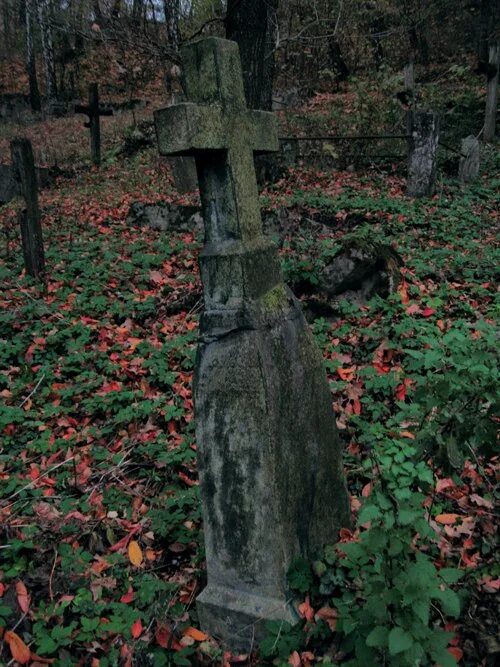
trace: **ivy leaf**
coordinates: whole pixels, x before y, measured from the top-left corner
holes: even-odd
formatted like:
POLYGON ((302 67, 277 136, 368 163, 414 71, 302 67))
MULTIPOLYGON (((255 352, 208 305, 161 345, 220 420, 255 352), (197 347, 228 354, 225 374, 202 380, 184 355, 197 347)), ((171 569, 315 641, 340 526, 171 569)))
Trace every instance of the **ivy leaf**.
POLYGON ((388 639, 388 643, 389 651, 390 655, 396 655, 405 651, 409 649, 413 644, 413 639, 411 635, 400 627, 394 627, 389 633, 388 639))
POLYGON ((388 635, 388 628, 381 626, 376 626, 369 634, 366 639, 367 646, 374 647, 378 647, 382 648, 387 645, 388 635))

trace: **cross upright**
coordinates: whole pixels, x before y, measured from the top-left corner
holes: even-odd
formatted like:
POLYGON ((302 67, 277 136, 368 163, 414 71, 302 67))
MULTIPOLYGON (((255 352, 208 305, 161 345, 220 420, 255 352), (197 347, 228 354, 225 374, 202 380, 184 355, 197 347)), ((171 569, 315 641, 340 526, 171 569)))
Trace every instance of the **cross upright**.
POLYGON ((280 279, 274 247, 263 237, 253 154, 279 150, 276 117, 271 113, 246 108, 239 51, 236 43, 218 38, 206 38, 190 44, 182 50, 186 91, 189 102, 166 108, 155 113, 155 119, 160 155, 193 155, 196 161, 205 228, 205 246, 201 258, 202 279, 204 286, 206 310, 239 309, 244 299, 256 299, 273 287, 280 279), (263 280, 264 273, 271 275, 270 280, 263 280))
POLYGON ((97 83, 93 83, 89 87, 88 105, 75 105, 74 109, 75 113, 80 113, 85 114, 89 117, 89 121, 85 123, 85 127, 90 129, 91 145, 91 155, 93 164, 99 167, 101 162, 100 143, 100 116, 112 116, 114 112, 110 109, 104 109, 99 106, 99 102, 98 87, 97 83))

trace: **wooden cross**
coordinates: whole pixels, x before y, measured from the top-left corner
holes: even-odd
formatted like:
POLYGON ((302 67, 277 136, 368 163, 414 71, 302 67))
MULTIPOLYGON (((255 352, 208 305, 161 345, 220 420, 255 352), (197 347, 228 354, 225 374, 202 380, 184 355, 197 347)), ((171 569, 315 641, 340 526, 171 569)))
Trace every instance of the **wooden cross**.
POLYGON ((74 109, 75 113, 81 113, 85 114, 89 117, 89 121, 84 124, 85 127, 90 129, 91 145, 91 155, 93 164, 99 167, 101 162, 100 143, 100 116, 112 116, 114 112, 110 109, 104 109, 99 107, 98 85, 94 83, 89 86, 89 101, 88 105, 75 105, 74 109))
POLYGON ((21 212, 19 217, 21 230, 21 236, 25 267, 28 274, 38 279, 42 278, 45 270, 44 248, 41 221, 41 215, 38 200, 38 191, 37 178, 31 142, 25 138, 15 138, 10 143, 14 177, 19 184, 21 192, 26 202, 26 209, 21 212))
POLYGON ((193 155, 196 160, 205 225, 207 244, 233 240, 248 241, 262 235, 262 229, 253 154, 279 150, 276 118, 272 113, 246 109, 241 64, 237 43, 217 38, 206 38, 186 46, 182 51, 187 98, 191 101, 155 112, 159 151, 162 155, 193 155))

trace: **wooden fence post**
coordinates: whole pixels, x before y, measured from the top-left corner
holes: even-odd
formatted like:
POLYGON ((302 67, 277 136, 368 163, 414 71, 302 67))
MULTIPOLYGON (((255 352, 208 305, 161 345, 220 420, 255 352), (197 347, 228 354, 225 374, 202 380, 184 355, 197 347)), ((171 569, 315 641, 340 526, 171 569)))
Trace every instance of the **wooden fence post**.
POLYGON ((420 197, 433 194, 435 188, 437 151, 439 140, 439 119, 436 113, 430 112, 414 112, 412 119, 412 130, 409 142, 407 195, 415 197, 420 197))
POLYGON ((10 144, 14 176, 19 181, 21 191, 26 203, 26 209, 20 215, 21 236, 25 268, 27 273, 35 278, 42 278, 45 268, 45 261, 41 223, 41 216, 38 201, 38 191, 37 178, 31 142, 24 138, 14 138, 10 144))

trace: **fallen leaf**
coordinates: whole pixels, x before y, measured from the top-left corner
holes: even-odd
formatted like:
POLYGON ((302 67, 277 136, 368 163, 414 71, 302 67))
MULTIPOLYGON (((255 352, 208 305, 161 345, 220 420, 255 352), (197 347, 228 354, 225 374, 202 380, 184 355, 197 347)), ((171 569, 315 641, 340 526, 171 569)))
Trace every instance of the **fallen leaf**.
POLYGON ((120 602, 125 603, 123 604, 128 604, 133 601, 134 597, 134 591, 132 587, 129 587, 128 591, 120 597, 120 602))
POLYGON ((183 632, 184 636, 188 636, 199 642, 206 641, 204 640, 208 639, 208 635, 204 633, 198 629, 191 626, 190 626, 183 632))
POLYGON ((439 493, 449 488, 454 488, 455 484, 451 478, 445 478, 437 481, 436 486, 436 492, 439 493))
POLYGON ((355 375, 355 370, 352 366, 351 368, 337 368, 337 373, 342 380, 349 381, 353 379, 355 375))
POLYGON ((131 634, 134 639, 137 639, 142 634, 143 630, 141 619, 138 619, 132 624, 131 629, 131 634))
POLYGON ((450 647, 447 649, 450 654, 454 657, 457 662, 461 660, 463 656, 463 652, 460 648, 453 646, 454 647, 450 647))
POLYGON ((287 663, 293 667, 301 667, 301 659, 299 653, 295 650, 290 656, 287 663))
POLYGON ((29 612, 30 598, 27 589, 25 585, 22 581, 18 581, 15 586, 16 590, 17 600, 20 608, 25 614, 29 612))
POLYGON ((455 523, 460 516, 461 515, 450 513, 443 513, 445 514, 440 514, 435 517, 435 521, 440 524, 443 525, 451 525, 455 523))
POLYGON ((304 602, 299 605, 298 608, 299 614, 309 622, 314 619, 314 609, 310 606, 309 596, 307 596, 304 602))
POLYGON ((4 640, 9 646, 13 659, 22 665, 27 664, 31 658, 31 653, 29 648, 19 636, 13 631, 6 631, 4 635, 4 640))
POLYGON ((128 547, 128 554, 130 562, 135 566, 140 566, 143 561, 143 555, 142 550, 140 546, 137 541, 131 540, 128 547))

